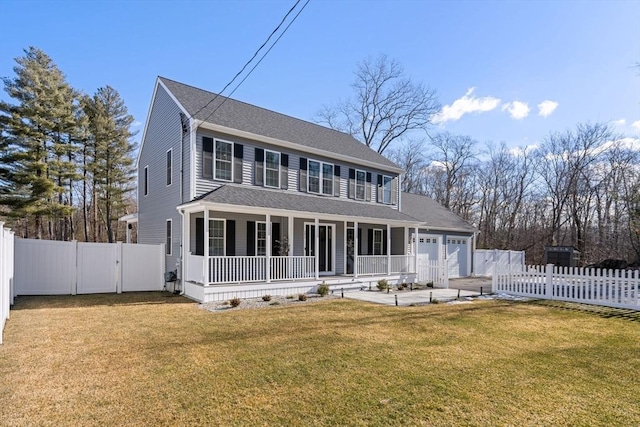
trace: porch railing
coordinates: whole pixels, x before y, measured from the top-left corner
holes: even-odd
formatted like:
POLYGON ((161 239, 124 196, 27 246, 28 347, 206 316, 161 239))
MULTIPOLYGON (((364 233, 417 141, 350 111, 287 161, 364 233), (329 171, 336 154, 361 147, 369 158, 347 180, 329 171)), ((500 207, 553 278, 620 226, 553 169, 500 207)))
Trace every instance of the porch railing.
POLYGON ((391 273, 415 273, 415 257, 411 255, 391 255, 391 273))
POLYGON ((360 255, 362 256, 358 256, 357 263, 357 271, 358 275, 380 275, 387 274, 388 270, 387 267, 388 259, 387 255, 368 255, 364 256, 360 255))
POLYGON ((193 282, 198 283, 205 283, 205 264, 206 258, 203 256, 188 254, 185 258, 185 265, 183 271, 185 275, 184 280, 193 282))
POLYGON ((271 280, 287 280, 309 278, 315 278, 315 258, 312 256, 274 256, 269 259, 271 260, 270 269, 271 280))

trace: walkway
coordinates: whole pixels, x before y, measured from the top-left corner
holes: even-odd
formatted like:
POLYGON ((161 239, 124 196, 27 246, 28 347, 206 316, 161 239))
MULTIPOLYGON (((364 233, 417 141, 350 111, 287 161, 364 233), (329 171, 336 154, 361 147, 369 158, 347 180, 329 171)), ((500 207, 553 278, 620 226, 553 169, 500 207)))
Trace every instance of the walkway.
POLYGON ((403 291, 389 293, 377 291, 367 291, 345 292, 343 297, 351 299, 374 303, 388 305, 396 305, 396 295, 398 306, 408 306, 414 304, 416 305, 429 303, 431 299, 435 299, 440 302, 453 300, 457 298, 460 291, 460 297, 475 296, 481 295, 479 292, 454 289, 439 289, 435 288, 427 290, 403 291))

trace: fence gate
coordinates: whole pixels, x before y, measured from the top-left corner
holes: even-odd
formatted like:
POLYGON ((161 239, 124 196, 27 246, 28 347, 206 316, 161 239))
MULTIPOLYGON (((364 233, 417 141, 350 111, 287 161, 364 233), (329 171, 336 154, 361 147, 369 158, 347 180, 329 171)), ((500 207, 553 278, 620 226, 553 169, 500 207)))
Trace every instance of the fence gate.
POLYGON ((77 294, 106 293, 111 293, 116 292, 116 274, 119 262, 116 256, 116 245, 105 243, 87 243, 79 242, 77 249, 77 294))

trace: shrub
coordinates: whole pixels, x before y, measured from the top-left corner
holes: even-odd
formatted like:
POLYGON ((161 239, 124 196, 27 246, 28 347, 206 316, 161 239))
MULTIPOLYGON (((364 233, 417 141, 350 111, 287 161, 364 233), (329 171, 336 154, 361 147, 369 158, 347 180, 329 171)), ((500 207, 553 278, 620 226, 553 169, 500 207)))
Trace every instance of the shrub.
POLYGON ((286 296, 286 299, 293 299, 296 297, 293 295, 290 295, 286 296))
POLYGON ((273 306, 280 305, 280 302, 276 301, 274 301, 269 304, 269 305, 273 306))
POLYGON ((262 299, 263 301, 267 302, 271 300, 271 296, 268 294, 264 295, 263 294, 262 299))
POLYGON ((377 282, 377 289, 380 291, 384 291, 388 289, 389 287, 388 281, 386 279, 382 279, 377 282))
POLYGON ((439 304, 442 302, 436 298, 433 298, 431 301, 432 304, 439 304))
POLYGON ((322 297, 328 295, 329 291, 329 286, 324 282, 323 282, 317 286, 317 293, 322 297))
POLYGON ((229 302, 232 307, 237 307, 241 304, 241 300, 239 298, 235 297, 236 298, 232 298, 229 302))
POLYGON ((433 288, 434 286, 433 282, 429 282, 425 285, 429 288, 433 288))
POLYGON ((298 295, 299 302, 300 301, 306 301, 307 299, 307 298, 306 294, 302 293, 298 295))
POLYGON ((398 283, 397 285, 397 289, 399 290, 403 290, 406 286, 406 285, 402 283, 398 283))

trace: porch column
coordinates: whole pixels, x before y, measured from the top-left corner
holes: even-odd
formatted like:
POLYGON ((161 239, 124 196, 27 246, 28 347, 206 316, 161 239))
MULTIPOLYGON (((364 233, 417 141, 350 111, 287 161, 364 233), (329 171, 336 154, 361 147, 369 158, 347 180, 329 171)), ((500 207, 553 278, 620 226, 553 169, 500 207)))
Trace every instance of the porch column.
POLYGON ((408 244, 409 240, 409 229, 405 225, 404 230, 404 236, 403 241, 404 249, 403 249, 405 257, 402 263, 407 262, 406 266, 407 272, 407 274, 411 272, 409 259, 408 258, 409 252, 409 248, 408 244))
POLYGON ((293 247, 294 241, 294 217, 290 216, 287 220, 288 229, 287 234, 288 247, 288 251, 287 255, 291 257, 292 256, 294 255, 293 247))
MULTIPOLYGON (((181 265, 181 275, 180 279, 182 284, 189 277, 188 266, 187 260, 190 255, 190 222, 191 214, 186 212, 182 211, 180 216, 182 221, 182 234, 180 255, 181 265)), ((181 289, 184 291, 184 284, 181 289)))
POLYGON ((390 224, 387 223, 386 228, 387 226, 387 246, 387 275, 391 275, 391 229, 390 224))
POLYGON ((266 228, 266 268, 265 266, 266 274, 266 282, 269 283, 271 282, 271 274, 270 269, 271 253, 272 241, 271 243, 272 238, 271 233, 271 218, 270 214, 265 214, 266 228))
POLYGON ((348 221, 344 221, 344 226, 343 231, 344 235, 343 262, 343 274, 345 274, 346 276, 347 270, 347 260, 348 256, 347 249, 348 221))
POLYGON ((209 249, 209 212, 208 208, 205 208, 204 213, 204 251, 203 274, 203 284, 208 285, 209 283, 209 254, 210 256, 209 249))
POLYGON ((315 279, 318 280, 319 278, 319 255, 318 257, 319 250, 319 218, 315 217, 315 240, 314 245, 315 251, 314 249, 315 263, 315 279))
POLYGON ((354 220, 354 259, 353 272, 354 278, 358 278, 358 260, 359 252, 358 254, 359 243, 358 222, 354 220))
POLYGON ((416 275, 418 272, 418 227, 414 227, 414 244, 413 248, 414 254, 414 268, 416 275))

